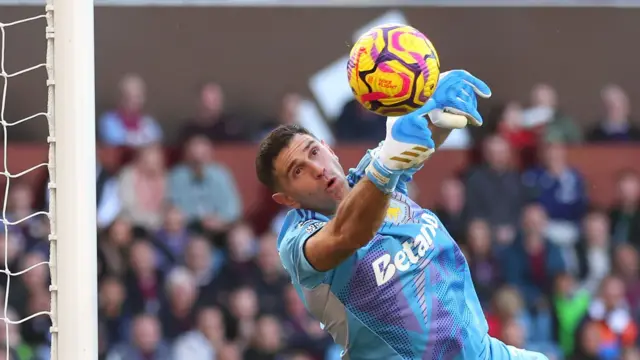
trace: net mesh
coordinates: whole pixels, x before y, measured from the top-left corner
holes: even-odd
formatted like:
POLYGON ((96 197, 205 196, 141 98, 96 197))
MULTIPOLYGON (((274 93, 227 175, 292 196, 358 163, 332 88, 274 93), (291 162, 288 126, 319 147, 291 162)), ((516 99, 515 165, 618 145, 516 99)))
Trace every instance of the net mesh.
POLYGON ((4 359, 13 359, 12 346, 20 335, 17 331, 21 324, 38 317, 48 317, 51 322, 51 359, 56 359, 56 319, 55 314, 57 295, 55 264, 56 244, 54 213, 55 205, 55 183, 50 180, 55 178, 54 156, 55 152, 55 140, 53 116, 54 93, 53 70, 53 6, 49 2, 42 14, 10 22, 4 22, 0 15, 0 80, 3 84, 1 94, 0 122, 3 133, 3 168, 1 172, 0 181, 5 181, 4 199, 2 211, 3 239, 4 245, 0 244, 0 249, 4 256, 4 265, 0 272, 7 278, 4 287, 3 312, 1 318, 4 324, 4 333, 0 338, 3 343, 4 359), (33 22, 46 23, 47 54, 44 62, 19 69, 7 69, 6 62, 7 33, 15 29, 33 22), (47 107, 41 111, 19 119, 8 119, 5 113, 8 89, 16 78, 39 69, 46 69, 47 107), (18 171, 9 168, 8 146, 12 127, 30 121, 45 121, 48 125, 48 135, 47 139, 49 146, 48 162, 36 164, 25 164, 19 159, 12 159, 11 164, 24 170, 18 171), (27 316, 21 317, 9 308, 9 301, 12 281, 28 272, 42 270, 39 266, 49 270, 51 301, 48 311, 34 311, 27 316), (11 192, 11 183, 39 170, 48 170, 49 179, 48 186, 49 210, 35 212, 17 219, 8 209, 8 202, 11 192), (14 238, 18 236, 15 230, 39 217, 46 221, 47 217, 50 231, 48 237, 50 254, 49 260, 35 263, 24 262, 18 267, 9 260, 9 255, 16 250, 11 247, 19 246, 14 238))

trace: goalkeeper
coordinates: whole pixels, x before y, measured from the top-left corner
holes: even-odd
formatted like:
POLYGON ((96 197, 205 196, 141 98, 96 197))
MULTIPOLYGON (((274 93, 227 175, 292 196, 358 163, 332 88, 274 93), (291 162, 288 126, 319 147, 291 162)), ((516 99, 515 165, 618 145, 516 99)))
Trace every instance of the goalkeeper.
POLYGON ((468 265, 461 251, 437 217, 408 198, 406 184, 450 132, 450 128, 471 125, 482 126, 482 119, 477 110, 476 94, 489 98, 490 90, 486 84, 462 69, 442 74, 434 95, 423 108, 405 116, 387 119, 387 136, 379 147, 368 152, 357 167, 345 175, 337 157, 329 147, 302 128, 294 125, 282 126, 274 130, 262 141, 256 161, 258 178, 275 192, 272 198, 278 203, 294 209, 288 213, 278 239, 278 248, 282 262, 305 305, 343 349, 343 359, 361 360, 368 359, 547 359, 543 355, 513 348, 487 335, 488 328, 471 279, 468 265))

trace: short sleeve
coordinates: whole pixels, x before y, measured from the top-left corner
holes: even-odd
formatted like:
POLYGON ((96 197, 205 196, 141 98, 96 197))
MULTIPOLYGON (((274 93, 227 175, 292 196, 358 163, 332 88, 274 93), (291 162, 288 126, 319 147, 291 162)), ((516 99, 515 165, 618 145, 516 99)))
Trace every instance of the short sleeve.
POLYGON ((319 220, 313 219, 304 221, 294 225, 288 229, 279 246, 279 251, 282 263, 294 282, 311 289, 321 284, 325 277, 325 273, 316 270, 308 261, 304 253, 304 246, 307 240, 317 233, 321 229, 326 225, 326 222, 319 220))

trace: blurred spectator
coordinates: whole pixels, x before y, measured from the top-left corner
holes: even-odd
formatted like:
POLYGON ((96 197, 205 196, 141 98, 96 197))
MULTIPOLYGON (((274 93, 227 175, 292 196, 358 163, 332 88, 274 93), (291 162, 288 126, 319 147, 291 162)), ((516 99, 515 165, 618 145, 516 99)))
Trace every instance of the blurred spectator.
POLYGON ((114 275, 119 277, 124 276, 127 270, 127 263, 129 247, 133 241, 133 232, 130 221, 123 217, 119 217, 112 223, 110 227, 101 233, 98 240, 98 273, 100 277, 106 274, 114 275))
POLYGON ((162 140, 162 131, 154 118, 149 115, 144 113, 144 107, 146 100, 146 85, 143 79, 137 74, 127 74, 120 80, 119 87, 120 97, 117 109, 104 113, 98 121, 100 139, 107 145, 137 147, 160 141, 162 140))
POLYGON ((268 122, 263 130, 259 134, 259 141, 271 130, 281 124, 297 124, 303 126, 312 133, 315 137, 331 146, 335 145, 335 139, 333 133, 313 102, 304 98, 299 94, 291 93, 285 95, 282 100, 280 115, 277 120, 268 122))
POLYGON ((29 185, 23 182, 18 181, 11 183, 7 200, 6 219, 15 224, 6 226, 11 236, 16 237, 16 241, 22 242, 26 251, 39 251, 48 256, 49 250, 49 245, 46 240, 49 232, 48 219, 43 216, 32 216, 37 211, 33 208, 34 196, 34 191, 29 185))
MULTIPOLYGON (((33 252, 25 254, 20 260, 18 269, 25 272, 19 276, 12 278, 9 289, 8 298, 8 304, 22 317, 30 316, 34 312, 29 312, 29 300, 37 293, 43 291, 48 291, 49 280, 49 273, 46 263, 47 259, 41 253, 33 252)), ((17 272, 16 267, 12 271, 17 272)))
POLYGON ((197 328, 179 337, 175 342, 173 350, 173 359, 178 360, 182 359, 189 360, 203 360, 218 359, 217 352, 225 341, 225 332, 222 312, 216 308, 203 308, 198 311, 197 320, 197 328))
POLYGON ((640 177, 636 172, 630 171, 624 171, 619 175, 617 185, 617 200, 615 206, 610 210, 609 214, 612 236, 615 242, 629 242, 640 249, 640 177))
POLYGON ((267 315, 263 315, 257 320, 256 327, 256 331, 249 346, 244 354, 244 358, 250 360, 276 360, 279 353, 283 347, 282 338, 281 326, 277 318, 267 315))
MULTIPOLYGON (((289 355, 284 359, 289 360, 313 360, 314 358, 304 352, 292 352, 294 353, 289 353, 289 355)), ((327 357, 324 359, 329 360, 333 358, 327 357)))
POLYGON ((632 310, 634 318, 638 318, 640 314, 640 268, 639 257, 637 249, 629 244, 621 244, 615 248, 614 262, 614 274, 618 276, 623 282, 625 285, 625 295, 627 302, 632 310))
MULTIPOLYGON (((21 261, 18 269, 14 269, 14 272, 22 271, 22 275, 14 276, 8 288, 8 306, 16 312, 11 311, 15 321, 27 318, 36 314, 41 314, 50 310, 50 294, 48 287, 50 282, 48 268, 46 263, 47 259, 41 253, 35 252, 25 254, 21 261)), ((26 343, 36 347, 45 346, 49 345, 49 339, 50 335, 49 330, 51 323, 49 316, 35 316, 21 324, 18 328, 12 329, 20 332, 21 339, 26 343)), ((14 339, 9 340, 15 347, 19 343, 14 343, 14 339)))
POLYGON ((583 221, 583 232, 584 238, 576 244, 576 248, 578 277, 582 282, 582 286, 592 293, 595 293, 602 279, 610 273, 611 269, 611 256, 613 250, 610 237, 608 230, 609 226, 607 217, 603 212, 596 210, 592 210, 586 216, 583 221))
POLYGON ((159 316, 162 325, 163 333, 166 339, 172 341, 181 335, 193 329, 195 322, 195 315, 194 306, 198 297, 198 287, 194 277, 185 267, 175 267, 168 275, 166 281, 166 288, 160 290, 166 290, 166 304, 160 309, 159 316))
POLYGON ((265 233, 260 237, 259 248, 256 260, 258 268, 257 278, 253 280, 257 291, 260 295, 260 309, 261 313, 267 313, 281 316, 284 312, 284 308, 282 298, 283 291, 290 282, 282 267, 277 249, 277 236, 272 233, 265 233))
POLYGON ((127 274, 125 282, 127 290, 127 308, 134 314, 146 313, 153 314, 157 314, 164 298, 163 294, 165 277, 161 270, 156 268, 156 258, 154 249, 148 241, 139 240, 131 245, 129 260, 129 265, 130 269, 127 274))
POLYGON ((354 99, 345 104, 342 111, 334 125, 336 135, 338 141, 351 142, 366 142, 374 144, 385 138, 386 131, 385 122, 385 117, 368 110, 354 99))
POLYGON ((497 289, 494 294, 491 303, 490 309, 485 314, 489 328, 489 335, 493 337, 500 338, 503 333, 503 330, 506 324, 514 320, 522 324, 528 323, 526 311, 525 311, 522 297, 515 287, 504 286, 497 289))
POLYGON ((559 247, 548 241, 544 233, 547 223, 547 218, 543 208, 539 205, 534 204, 526 207, 523 213, 522 222, 522 236, 505 250, 502 261, 505 279, 510 284, 517 288, 522 294, 528 307, 532 309, 538 309, 546 303, 546 295, 550 294, 550 287, 556 275, 564 270, 565 265, 559 247))
POLYGON ((122 205, 122 214, 130 219, 133 225, 146 229, 158 229, 161 225, 167 187, 167 178, 163 150, 159 145, 153 144, 139 149, 133 162, 121 170, 119 181, 120 198, 122 205))
POLYGON ((242 120, 237 117, 226 112, 224 106, 224 94, 220 85, 214 82, 207 82, 200 88, 200 92, 198 100, 198 113, 193 117, 183 121, 184 126, 181 130, 180 139, 180 143, 184 144, 189 139, 196 135, 200 135, 204 136, 214 143, 230 142, 237 141, 248 140, 248 135, 244 129, 246 125, 242 120))
POLYGON ((501 285, 502 279, 499 259, 492 250, 492 241, 490 228, 486 221, 477 219, 470 222, 466 235, 468 250, 467 259, 476 291, 480 300, 483 305, 489 302, 493 293, 498 286, 501 285))
POLYGON ((622 354, 623 349, 634 346, 638 338, 638 331, 637 326, 631 315, 630 311, 624 297, 625 288, 623 282, 618 278, 614 276, 608 276, 603 281, 600 288, 599 296, 594 300, 589 308, 588 313, 587 322, 596 324, 599 334, 600 343, 599 352, 600 359, 611 360, 620 358, 622 354))
MULTIPOLYGON (((464 184, 458 179, 453 177, 443 180, 440 190, 440 198, 434 212, 438 217, 451 235, 460 244, 465 244, 465 229, 467 220, 465 214, 465 193, 464 184)), ((414 199, 417 197, 410 197, 414 199)))
POLYGON ((578 171, 567 164, 565 145, 557 143, 548 143, 541 149, 542 157, 542 166, 535 167, 525 172, 522 177, 523 183, 529 190, 531 199, 541 204, 549 216, 548 233, 549 239, 560 246, 574 245, 579 236, 580 221, 586 210, 588 200, 583 177, 578 171))
POLYGON ((605 108, 605 113, 603 117, 593 129, 588 133, 587 140, 591 142, 635 142, 640 141, 640 130, 633 125, 630 116, 630 105, 628 96, 620 86, 616 85, 607 85, 601 92, 602 101, 605 108))
POLYGON ((229 342, 224 344, 216 354, 216 360, 243 360, 241 348, 236 344, 232 342, 229 342))
POLYGON ((503 324, 501 332, 500 337, 505 344, 513 346, 518 348, 530 350, 530 347, 527 347, 525 336, 525 331, 521 323, 514 319, 509 319, 503 324))
POLYGON ((130 324, 130 314, 127 313, 125 308, 126 290, 122 282, 117 277, 109 276, 101 280, 99 291, 99 298, 100 330, 102 333, 100 337, 105 343, 105 348, 125 341, 128 335, 128 328, 130 324))
POLYGON ((572 360, 601 360, 604 358, 600 356, 602 341, 599 326, 598 324, 592 322, 588 322, 580 329, 578 340, 579 344, 574 354, 569 358, 572 360))
POLYGON ((250 286, 239 286, 231 293, 228 299, 229 319, 228 317, 227 329, 229 329, 230 336, 239 346, 244 347, 249 344, 254 337, 256 332, 256 321, 259 314, 259 307, 257 294, 250 286))
POLYGON ((122 343, 114 347, 107 355, 106 360, 145 360, 149 359, 158 360, 173 360, 168 346, 162 339, 162 335, 160 325, 157 319, 151 315, 142 314, 133 319, 131 341, 128 343, 122 343))
POLYGON ((556 90, 548 84, 541 83, 535 85, 531 91, 530 98, 531 106, 524 111, 523 116, 523 124, 527 128, 542 130, 542 140, 546 142, 557 142, 574 144, 582 141, 582 134, 581 130, 571 118, 558 109, 558 96, 556 90))
MULTIPOLYGON (((4 359, 11 360, 27 360, 36 358, 43 353, 49 356, 49 352, 43 352, 42 350, 49 351, 48 348, 41 349, 41 347, 36 344, 28 344, 24 342, 20 332, 21 328, 21 323, 15 323, 7 326, 0 326, 0 352, 5 356, 8 349, 9 357, 4 359)), ((11 307, 7 309, 6 317, 12 321, 18 321, 20 318, 11 307)))
POLYGON ((50 345, 50 337, 51 339, 50 329, 52 324, 50 318, 43 315, 50 311, 51 301, 51 295, 48 290, 40 289, 31 293, 28 300, 27 311, 29 315, 40 314, 24 322, 21 326, 21 335, 25 343, 33 345, 39 353, 48 352, 50 345))
POLYGON ((577 286, 576 282, 573 276, 567 272, 561 272, 557 274, 554 282, 551 308, 553 316, 555 332, 555 338, 565 356, 572 354, 575 348, 575 335, 579 327, 587 312, 591 300, 591 296, 589 292, 577 286))
POLYGON ((241 214, 241 200, 236 188, 235 181, 228 169, 221 165, 212 161, 212 145, 204 136, 195 136, 190 138, 185 148, 184 160, 171 171, 169 183, 170 182, 169 199, 184 215, 188 222, 202 222, 202 226, 207 230, 216 233, 225 232, 230 224, 238 219, 241 214))
POLYGON ((538 139, 538 135, 536 132, 525 126, 523 116, 521 105, 516 102, 510 102, 502 109, 498 124, 498 134, 504 138, 509 144, 512 149, 518 152, 528 151, 530 152, 535 148, 538 139))
POLYGON ((198 288, 199 299, 197 301, 198 303, 212 306, 221 303, 222 299, 218 298, 219 292, 219 281, 217 277, 219 266, 213 252, 213 250, 208 240, 202 236, 194 235, 190 239, 185 252, 185 266, 191 271, 198 288))
MULTIPOLYGON (((0 259, 5 259, 5 261, 0 263, 0 271, 0 286, 5 287, 8 282, 8 278, 9 276, 6 271, 17 268, 23 254, 24 249, 23 246, 23 242, 21 238, 10 233, 7 234, 5 231, 0 231, 0 259)), ((4 302, 4 290, 3 293, 2 301, 0 304, 4 302)))
POLYGON ((466 205, 467 217, 474 219, 484 219, 491 225, 498 243, 507 244, 513 240, 516 234, 516 229, 524 200, 524 193, 519 174, 514 170, 509 145, 502 137, 492 136, 484 140, 483 149, 484 163, 470 171, 466 180, 466 205))
POLYGON ((173 206, 167 206, 164 214, 162 227, 157 231, 154 237, 157 241, 159 248, 166 249, 166 251, 161 252, 161 262, 160 266, 166 268, 174 265, 182 259, 189 240, 189 236, 183 215, 177 207, 173 206))
POLYGON ((254 284, 255 279, 259 279, 259 269, 255 259, 258 248, 255 235, 253 231, 249 225, 245 223, 237 223, 229 232, 227 238, 227 255, 226 262, 220 270, 221 291, 225 292, 229 292, 240 284, 254 284))
POLYGON ((623 351, 622 358, 622 360, 640 360, 640 350, 637 348, 628 348, 623 351))

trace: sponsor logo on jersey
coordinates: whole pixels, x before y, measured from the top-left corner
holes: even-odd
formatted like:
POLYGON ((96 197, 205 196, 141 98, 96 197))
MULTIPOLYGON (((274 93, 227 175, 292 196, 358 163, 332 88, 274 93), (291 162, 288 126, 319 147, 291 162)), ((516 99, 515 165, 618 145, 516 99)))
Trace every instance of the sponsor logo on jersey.
POLYGON ((389 282, 397 272, 405 272, 411 269, 411 267, 419 262, 428 255, 433 246, 433 239, 436 235, 436 231, 440 226, 435 216, 426 213, 421 216, 421 220, 424 222, 420 229, 420 233, 414 238, 406 241, 402 243, 402 249, 394 254, 386 253, 373 261, 372 265, 377 286, 381 286, 389 282))

